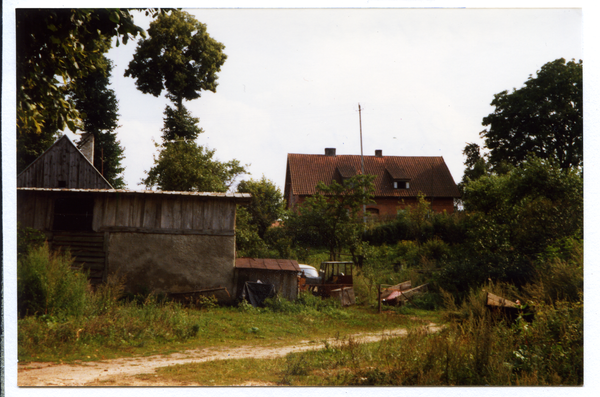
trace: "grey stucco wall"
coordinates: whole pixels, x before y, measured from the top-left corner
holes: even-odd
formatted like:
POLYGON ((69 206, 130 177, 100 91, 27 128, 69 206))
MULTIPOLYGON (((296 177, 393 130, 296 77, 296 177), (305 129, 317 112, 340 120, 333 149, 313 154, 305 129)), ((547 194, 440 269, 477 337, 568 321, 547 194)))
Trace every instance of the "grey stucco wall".
MULTIPOLYGON (((108 274, 118 272, 126 277, 126 289, 131 292, 151 291, 160 292, 188 292, 200 289, 219 287, 226 287, 233 298, 234 291, 233 287, 235 252, 235 236, 186 235, 170 234, 130 233, 110 233, 108 245, 108 274)), ((227 293, 216 294, 218 300, 227 300, 227 293)))

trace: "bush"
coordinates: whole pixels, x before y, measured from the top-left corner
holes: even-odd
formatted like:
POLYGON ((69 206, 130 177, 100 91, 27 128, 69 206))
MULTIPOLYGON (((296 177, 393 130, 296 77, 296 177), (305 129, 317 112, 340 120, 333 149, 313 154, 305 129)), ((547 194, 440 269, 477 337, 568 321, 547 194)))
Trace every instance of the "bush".
POLYGON ((61 316, 74 315, 79 316, 83 314, 88 300, 88 284, 87 277, 84 273, 72 270, 71 265, 73 261, 69 253, 51 253, 47 243, 33 248, 22 258, 18 260, 17 271, 18 311, 20 316, 31 315, 42 315, 61 316))

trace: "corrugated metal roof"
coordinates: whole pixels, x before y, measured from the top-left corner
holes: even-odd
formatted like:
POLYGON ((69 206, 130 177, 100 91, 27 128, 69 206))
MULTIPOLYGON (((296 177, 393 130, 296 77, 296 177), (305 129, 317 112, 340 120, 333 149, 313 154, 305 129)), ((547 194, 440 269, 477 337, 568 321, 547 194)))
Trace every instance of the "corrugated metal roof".
MULTIPOLYGON (((365 174, 376 176, 375 182, 375 197, 416 197, 420 191, 428 197, 461 197, 458 189, 442 157, 385 156, 364 156, 365 174), (410 180, 409 189, 393 189, 393 178, 410 180)), ((288 154, 288 170, 286 178, 285 197, 288 197, 290 187, 293 195, 312 195, 316 193, 316 186, 320 180, 328 184, 336 178, 336 170, 353 168, 357 170, 361 170, 361 155, 337 155, 333 156, 323 155, 297 154, 288 154)))
POLYGON ((117 194, 134 194, 157 195, 186 196, 206 197, 215 198, 231 198, 244 200, 248 200, 252 197, 250 193, 230 193, 208 192, 196 192, 174 191, 164 191, 144 190, 140 191, 121 189, 77 189, 55 188, 20 187, 18 187, 17 191, 35 191, 58 192, 69 192, 92 193, 117 194))
POLYGON ((282 259, 251 258, 242 257, 244 258, 237 258, 235 262, 235 267, 239 269, 256 269, 263 270, 286 271, 292 271, 299 272, 300 268, 296 260, 282 259))

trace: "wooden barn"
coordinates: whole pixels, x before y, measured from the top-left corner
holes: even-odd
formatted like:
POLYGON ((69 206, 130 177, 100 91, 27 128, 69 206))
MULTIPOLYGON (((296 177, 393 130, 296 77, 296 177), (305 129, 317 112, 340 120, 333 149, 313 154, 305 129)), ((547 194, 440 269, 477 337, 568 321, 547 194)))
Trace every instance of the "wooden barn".
POLYGON ((104 179, 75 145, 64 136, 18 176, 17 201, 17 218, 21 226, 34 228, 44 232, 52 248, 69 249, 76 258, 76 264, 88 270, 93 283, 102 282, 111 272, 125 276, 127 290, 131 292, 145 292, 181 293, 221 287, 227 288, 217 298, 227 300, 234 298, 235 235, 236 205, 249 203, 250 194, 114 190, 104 179))

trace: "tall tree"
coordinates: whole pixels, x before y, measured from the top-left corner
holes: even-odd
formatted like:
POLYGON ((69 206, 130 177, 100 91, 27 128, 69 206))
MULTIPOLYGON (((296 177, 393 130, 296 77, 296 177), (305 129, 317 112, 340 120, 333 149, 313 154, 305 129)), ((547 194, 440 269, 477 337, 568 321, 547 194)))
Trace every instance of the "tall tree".
POLYGON ((114 188, 124 188, 125 185, 122 174, 124 167, 120 164, 124 157, 122 148, 117 140, 115 131, 118 127, 118 102, 114 91, 109 88, 109 81, 113 67, 112 61, 103 56, 97 68, 86 76, 81 78, 72 94, 76 108, 80 112, 82 119, 82 131, 93 134, 95 139, 94 166, 98 169, 114 188))
POLYGON ((343 248, 348 246, 358 239, 362 230, 362 225, 360 217, 360 213, 363 204, 372 202, 374 190, 373 181, 375 177, 371 175, 356 175, 340 184, 334 181, 328 186, 321 182, 317 185, 317 193, 306 199, 299 208, 298 213, 292 213, 286 221, 285 225, 296 244, 307 247, 326 247, 329 251, 331 260, 339 259, 343 248))
POLYGON ((125 72, 125 77, 130 76, 136 80, 136 86, 141 92, 151 94, 157 97, 165 90, 167 98, 175 104, 175 109, 168 107, 165 111, 165 122, 164 137, 170 139, 195 139, 201 130, 194 128, 198 119, 193 119, 183 104, 183 100, 191 100, 199 98, 204 90, 216 92, 218 74, 227 57, 223 52, 224 45, 210 37, 206 30, 206 25, 199 22, 187 12, 172 9, 170 14, 159 15, 151 24, 148 30, 149 38, 140 40, 133 58, 125 72))
POLYGON ((224 163, 214 159, 215 150, 209 150, 192 141, 178 140, 156 145, 160 150, 158 157, 154 159, 154 165, 147 173, 147 177, 141 182, 148 187, 157 187, 161 190, 168 191, 224 192, 228 190, 238 176, 246 173, 245 166, 241 166, 238 160, 232 160, 224 163))
POLYGON ((490 127, 479 134, 485 139, 485 147, 489 150, 488 161, 494 170, 503 163, 518 165, 525 161, 528 155, 533 154, 542 159, 555 159, 562 169, 583 166, 583 132, 582 61, 577 62, 573 60, 568 62, 561 58, 543 65, 535 77, 530 76, 523 87, 510 93, 504 91, 495 95, 491 105, 496 107, 494 112, 483 119, 483 125, 490 127))
POLYGON ((252 197, 251 203, 246 208, 246 210, 250 216, 249 224, 256 225, 259 237, 263 239, 267 230, 274 222, 280 218, 285 208, 285 205, 281 191, 274 183, 263 175, 262 179, 257 181, 252 179, 241 181, 238 186, 238 192, 243 193, 251 193, 252 197))
POLYGON ((43 152, 55 139, 59 131, 68 128, 75 132, 80 127, 81 119, 73 101, 68 96, 68 91, 74 87, 80 79, 96 68, 107 48, 107 42, 116 37, 117 45, 121 42, 126 43, 132 36, 145 35, 144 30, 134 24, 130 11, 117 9, 16 9, 16 39, 17 51, 16 56, 17 78, 17 138, 18 172, 43 152))

